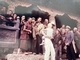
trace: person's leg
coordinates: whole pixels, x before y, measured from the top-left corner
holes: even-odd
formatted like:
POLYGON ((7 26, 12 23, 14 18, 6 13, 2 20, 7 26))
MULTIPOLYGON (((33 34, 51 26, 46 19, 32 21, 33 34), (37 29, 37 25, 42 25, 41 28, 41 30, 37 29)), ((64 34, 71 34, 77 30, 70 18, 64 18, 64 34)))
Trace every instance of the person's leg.
POLYGON ((63 59, 62 58, 62 46, 60 44, 58 48, 59 54, 59 60, 63 59))
POLYGON ((75 51, 74 51, 72 43, 70 45, 71 55, 73 60, 76 60, 75 51))
POLYGON ((45 47, 44 45, 45 49, 44 58, 44 60, 49 60, 50 50, 50 41, 47 39, 45 39, 45 47))
POLYGON ((18 48, 20 48, 20 41, 22 40, 18 39, 17 38, 18 42, 18 48))
POLYGON ((43 49, 42 48, 44 47, 40 45, 40 44, 42 41, 42 36, 39 35, 39 40, 38 38, 39 41, 39 53, 43 54, 43 49))
POLYGON ((55 60, 55 50, 51 41, 50 39, 50 43, 51 53, 51 60, 55 60))
POLYGON ((27 40, 26 45, 27 43, 26 49, 27 47, 27 52, 30 52, 30 48, 31 44, 30 46, 30 40, 27 40))
POLYGON ((32 34, 29 34, 29 38, 30 44, 30 52, 32 52, 32 51, 33 45, 32 47, 33 43, 33 39, 32 34))
POLYGON ((58 60, 58 49, 56 44, 55 47, 55 59, 58 60))
POLYGON ((36 40, 33 40, 33 53, 36 53, 36 40))
POLYGON ((39 54, 39 37, 40 36, 36 35, 36 54, 39 54))
POLYGON ((71 46, 67 46, 67 56, 68 60, 72 60, 71 52, 70 47, 71 46))
POLYGON ((22 52, 26 52, 28 49, 27 44, 28 46, 27 41, 28 40, 21 40, 20 45, 20 49, 21 47, 22 52))

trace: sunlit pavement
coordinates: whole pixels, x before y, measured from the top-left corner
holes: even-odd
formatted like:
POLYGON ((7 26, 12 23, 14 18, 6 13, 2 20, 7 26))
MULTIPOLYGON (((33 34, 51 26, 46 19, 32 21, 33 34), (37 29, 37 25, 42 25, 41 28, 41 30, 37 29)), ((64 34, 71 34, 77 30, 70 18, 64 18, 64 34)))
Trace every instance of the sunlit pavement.
MULTIPOLYGON (((43 60, 43 55, 39 54, 33 55, 35 54, 8 54, 6 57, 7 60, 43 60)), ((67 59, 60 59, 63 60, 69 60, 67 59)), ((80 60, 79 58, 75 60, 80 60)))

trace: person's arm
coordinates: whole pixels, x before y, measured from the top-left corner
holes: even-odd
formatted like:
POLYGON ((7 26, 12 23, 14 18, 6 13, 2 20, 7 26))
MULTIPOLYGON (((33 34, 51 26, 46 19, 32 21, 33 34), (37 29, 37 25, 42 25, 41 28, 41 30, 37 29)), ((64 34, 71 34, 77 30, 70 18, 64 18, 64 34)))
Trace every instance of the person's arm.
POLYGON ((33 37, 35 41, 36 39, 36 34, 35 27, 33 27, 33 37))
POLYGON ((74 39, 74 34, 72 30, 70 33, 70 38, 71 38, 69 43, 71 43, 74 39))
POLYGON ((26 25, 24 25, 23 30, 27 32, 30 32, 31 34, 31 31, 27 29, 26 30, 26 25))
POLYGON ((44 37, 45 35, 46 29, 42 29, 40 32, 44 37))
POLYGON ((43 24, 40 24, 37 29, 39 31, 41 31, 43 28, 44 30, 44 28, 43 24))

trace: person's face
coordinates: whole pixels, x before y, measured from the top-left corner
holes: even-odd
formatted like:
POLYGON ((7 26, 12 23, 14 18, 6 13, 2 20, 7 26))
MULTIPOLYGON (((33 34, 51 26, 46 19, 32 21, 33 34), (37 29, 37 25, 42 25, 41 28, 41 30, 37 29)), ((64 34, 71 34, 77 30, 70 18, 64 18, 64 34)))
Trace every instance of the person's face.
POLYGON ((62 25, 62 28, 65 28, 65 25, 62 25))
POLYGON ((45 24, 48 24, 48 19, 45 19, 44 23, 45 21, 45 24))
POLYGON ((37 22, 41 22, 42 20, 43 19, 39 17, 37 21, 37 22))
POLYGON ((35 23, 35 21, 36 20, 32 19, 32 23, 35 23))
POLYGON ((39 24, 40 23, 36 23, 35 27, 36 25, 36 28, 39 24))
POLYGON ((66 28, 66 33, 70 31, 68 30, 70 29, 66 28))
POLYGON ((6 18, 3 16, 1 16, 1 19, 4 20, 6 18))
POLYGON ((16 13, 15 15, 14 13, 14 17, 17 17, 16 13))
POLYGON ((60 31, 56 30, 56 34, 59 34, 59 32, 60 31))
POLYGON ((77 28, 74 28, 73 31, 76 32, 77 30, 77 28))
POLYGON ((5 11, 7 9, 4 7, 3 6, 2 11, 5 11))
POLYGON ((23 15, 21 20, 25 20, 25 15, 24 17, 23 15))
POLYGON ((32 22, 32 18, 29 18, 28 21, 29 22, 31 23, 32 22))
POLYGON ((10 11, 8 11, 8 14, 12 14, 13 13, 10 9, 10 11))

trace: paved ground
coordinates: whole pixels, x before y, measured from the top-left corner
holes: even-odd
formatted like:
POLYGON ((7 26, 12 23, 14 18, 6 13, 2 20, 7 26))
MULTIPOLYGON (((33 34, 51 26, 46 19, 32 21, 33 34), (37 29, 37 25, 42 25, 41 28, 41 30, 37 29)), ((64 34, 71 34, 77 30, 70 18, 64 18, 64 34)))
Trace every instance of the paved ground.
POLYGON ((6 57, 7 60, 43 60, 43 55, 35 55, 31 54, 27 55, 23 54, 8 54, 6 57))
MULTIPOLYGON (((28 54, 30 55, 18 54, 8 54, 6 57, 7 60, 43 60, 43 55, 39 54, 39 55, 28 54)), ((66 59, 61 59, 64 60, 68 60, 66 59)), ((80 60, 80 59, 76 59, 76 60, 80 60)))
MULTIPOLYGON (((43 60, 43 55, 39 54, 38 55, 34 55, 30 53, 29 55, 21 54, 22 53, 18 54, 15 50, 13 55, 12 53, 14 51, 11 49, 9 49, 9 51, 5 51, 6 49, 5 50, 3 49, 1 50, 0 48, 0 60, 43 60), (6 54, 6 59, 4 58, 5 56, 6 54), (10 50, 11 50, 12 51, 10 51, 10 50), (2 52, 3 52, 3 53, 2 54, 2 52), (9 54, 10 53, 12 54, 9 54)), ((66 55, 65 54, 61 56, 63 57, 64 58, 65 58, 66 55)), ((61 59, 63 60, 67 60, 68 59, 61 59)), ((80 60, 79 58, 75 60, 80 60)))

